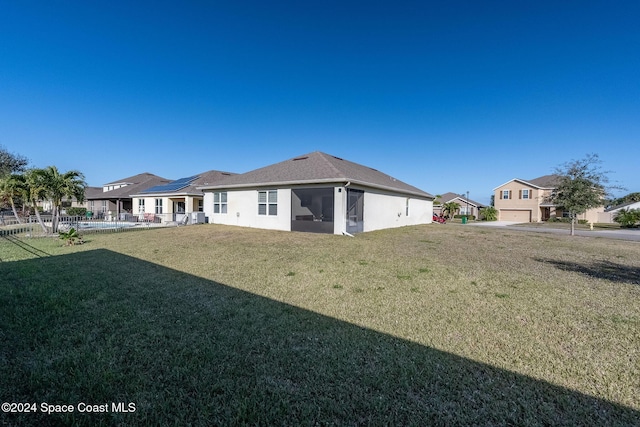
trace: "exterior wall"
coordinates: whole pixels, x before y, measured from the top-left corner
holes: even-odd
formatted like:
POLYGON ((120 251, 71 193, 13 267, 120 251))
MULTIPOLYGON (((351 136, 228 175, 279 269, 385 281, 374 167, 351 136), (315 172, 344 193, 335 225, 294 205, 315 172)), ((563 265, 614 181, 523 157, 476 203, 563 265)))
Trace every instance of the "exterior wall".
POLYGON ((334 234, 338 234, 340 235, 346 232, 346 215, 347 197, 347 193, 345 187, 334 187, 334 234))
POLYGON ((120 188, 125 187, 129 184, 124 183, 120 183, 120 184, 111 185, 107 185, 103 186, 103 192, 106 192, 111 191, 115 189, 119 189, 120 188))
POLYGON ((587 211, 583 214, 581 214, 577 216, 578 220, 587 220, 587 222, 592 223, 597 223, 599 218, 599 214, 604 212, 604 207, 599 207, 597 208, 591 209, 587 211))
MULTIPOLYGON (((409 196, 386 193, 375 190, 365 189, 364 198, 364 232, 383 229, 422 224, 432 223, 433 207, 433 202, 429 200, 420 199, 409 196), (409 216, 406 215, 406 208, 407 198, 409 202, 409 216)), ((343 212, 342 217, 344 222, 345 216, 343 212)))
MULTIPOLYGON (((291 227, 291 191, 288 187, 284 189, 277 189, 277 215, 273 216, 267 215, 258 215, 258 189, 244 190, 226 190, 227 194, 227 214, 218 213, 214 214, 213 201, 213 192, 206 192, 204 196, 204 211, 210 223, 214 223, 256 228, 290 231, 291 227)), ((276 188, 264 188, 264 190, 273 190, 276 188)))
MULTIPOLYGON (((291 231, 291 188, 278 188, 278 212, 277 216, 258 215, 258 190, 254 189, 250 190, 227 190, 227 214, 214 213, 213 202, 213 192, 205 191, 204 200, 204 212, 211 223, 287 231, 291 231)), ((433 203, 429 200, 409 197, 409 216, 406 215, 407 196, 368 189, 364 189, 364 231, 368 231, 412 225, 432 223, 433 203)), ((334 234, 343 234, 346 230, 346 219, 347 193, 345 187, 337 185, 334 189, 334 234)), ((274 188, 263 188, 267 190, 274 188)))
POLYGON ((193 212, 198 212, 198 201, 201 197, 187 196, 178 196, 174 197, 165 195, 150 195, 152 196, 138 197, 132 197, 132 210, 131 214, 138 216, 145 213, 157 215, 165 221, 179 220, 179 217, 174 220, 174 202, 185 202, 185 213, 189 214, 193 212), (162 199, 162 214, 155 214, 155 199, 162 199), (144 200, 144 209, 142 212, 139 208, 139 200, 144 200))

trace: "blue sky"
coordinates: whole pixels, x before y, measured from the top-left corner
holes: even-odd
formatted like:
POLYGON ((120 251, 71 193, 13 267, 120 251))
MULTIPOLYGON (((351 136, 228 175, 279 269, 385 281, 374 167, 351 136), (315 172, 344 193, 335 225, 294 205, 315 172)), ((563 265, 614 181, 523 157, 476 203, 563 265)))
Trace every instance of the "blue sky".
POLYGON ((515 177, 529 179, 550 173, 561 163, 597 152, 612 180, 628 189, 616 195, 640 190, 640 2, 540 1, 531 2, 495 1, 321 1, 188 1, 182 2, 24 1, 0 4, 0 146, 27 157, 33 166, 80 170, 94 186, 147 171, 173 180, 212 169, 244 172, 317 150, 370 166, 433 194, 469 191, 471 198, 487 204, 493 188, 515 177))

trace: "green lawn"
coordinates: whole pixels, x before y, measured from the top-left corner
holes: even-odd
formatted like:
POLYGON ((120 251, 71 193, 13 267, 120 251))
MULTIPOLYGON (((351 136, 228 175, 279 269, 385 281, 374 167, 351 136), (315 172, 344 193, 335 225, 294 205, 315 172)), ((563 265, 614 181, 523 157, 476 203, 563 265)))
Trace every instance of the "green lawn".
POLYGON ((640 425, 640 245, 636 242, 564 236, 447 224, 413 227, 361 234, 354 238, 206 225, 87 236, 84 246, 64 247, 55 239, 0 240, 0 402, 36 402, 37 413, 0 415, 0 425, 497 425, 640 425), (74 406, 74 413, 43 415, 42 403, 74 406), (107 412, 92 414, 77 411, 83 404, 106 405, 107 412), (113 413, 111 403, 136 404, 134 413, 113 413))

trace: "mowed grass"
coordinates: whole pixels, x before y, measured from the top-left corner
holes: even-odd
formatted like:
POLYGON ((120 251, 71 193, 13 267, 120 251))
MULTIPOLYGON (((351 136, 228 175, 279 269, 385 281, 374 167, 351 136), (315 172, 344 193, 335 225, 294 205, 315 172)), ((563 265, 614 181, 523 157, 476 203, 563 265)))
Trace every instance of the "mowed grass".
POLYGON ((0 401, 58 404, 133 402, 135 413, 1 414, 2 423, 22 425, 458 425, 631 425, 640 423, 640 245, 636 242, 550 235, 448 224, 412 227, 361 234, 355 237, 281 232, 208 225, 88 236, 86 245, 65 248, 54 239, 30 239, 20 244, 0 238, 0 401))

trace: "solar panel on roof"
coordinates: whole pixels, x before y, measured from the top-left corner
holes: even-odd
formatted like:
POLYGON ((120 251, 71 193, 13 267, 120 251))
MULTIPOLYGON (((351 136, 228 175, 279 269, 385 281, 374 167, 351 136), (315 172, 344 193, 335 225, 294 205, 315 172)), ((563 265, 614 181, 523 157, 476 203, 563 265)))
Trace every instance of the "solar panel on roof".
POLYGON ((198 176, 190 176, 192 177, 181 178, 177 180, 171 182, 170 184, 187 183, 189 183, 198 178, 198 176))
POLYGON ((190 184, 186 183, 181 183, 175 184, 171 183, 173 184, 169 184, 157 186, 152 187, 141 192, 143 193, 156 192, 171 192, 179 190, 188 186, 190 184))
POLYGON ((161 193, 168 192, 172 192, 177 191, 186 187, 192 182, 200 176, 190 176, 192 177, 181 178, 177 180, 171 182, 167 184, 154 186, 141 192, 144 193, 148 193, 155 192, 153 193, 163 192, 161 193))

